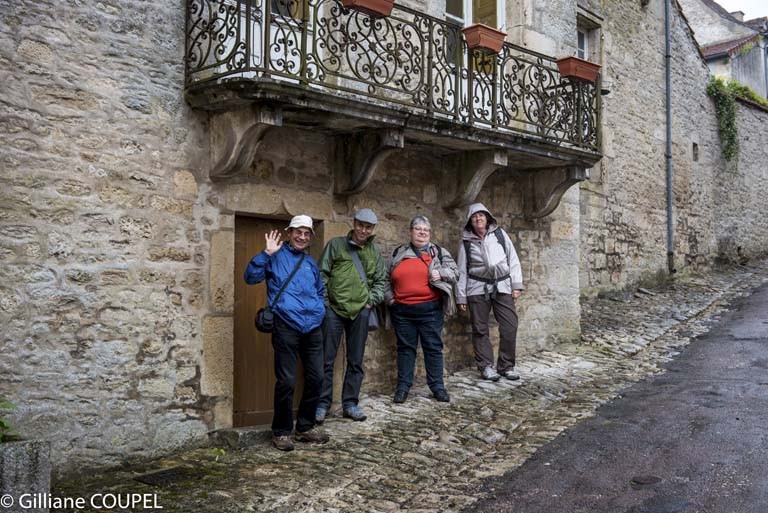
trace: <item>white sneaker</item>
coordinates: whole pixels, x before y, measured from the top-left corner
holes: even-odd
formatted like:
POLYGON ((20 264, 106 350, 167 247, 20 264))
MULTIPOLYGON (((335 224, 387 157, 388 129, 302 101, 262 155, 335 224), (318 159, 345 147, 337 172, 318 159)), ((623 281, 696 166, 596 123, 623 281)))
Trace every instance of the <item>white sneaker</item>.
POLYGON ((500 375, 497 372, 493 366, 488 366, 483 369, 482 374, 482 378, 488 380, 496 382, 500 379, 500 375))
POLYGON ((520 375, 512 369, 508 369, 502 373, 503 377, 504 377, 509 380, 515 381, 520 379, 520 375))

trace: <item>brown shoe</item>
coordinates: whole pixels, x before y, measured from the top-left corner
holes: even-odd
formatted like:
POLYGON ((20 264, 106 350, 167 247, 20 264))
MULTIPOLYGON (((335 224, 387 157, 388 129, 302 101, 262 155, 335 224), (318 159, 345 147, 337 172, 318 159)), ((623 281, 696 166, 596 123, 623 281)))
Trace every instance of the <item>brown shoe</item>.
POLYGON ((294 450, 294 445, 293 440, 290 435, 274 436, 273 434, 272 441, 272 445, 277 449, 281 451, 290 451, 294 450))
POLYGON ((294 437, 297 442, 309 443, 324 444, 329 442, 329 435, 316 429, 312 429, 305 432, 296 432, 294 437))

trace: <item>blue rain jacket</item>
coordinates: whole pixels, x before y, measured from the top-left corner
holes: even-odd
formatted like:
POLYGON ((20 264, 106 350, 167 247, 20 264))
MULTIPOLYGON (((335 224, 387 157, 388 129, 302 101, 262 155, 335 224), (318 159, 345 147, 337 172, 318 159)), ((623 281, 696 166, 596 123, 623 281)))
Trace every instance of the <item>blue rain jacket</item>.
POLYGON ((309 255, 305 256, 300 268, 281 295, 276 305, 274 299, 283 283, 288 278, 303 253, 296 250, 286 241, 282 247, 271 256, 262 252, 253 257, 246 268, 244 275, 245 282, 252 285, 267 280, 267 290, 268 300, 272 310, 277 315, 292 328, 304 334, 320 326, 325 316, 324 297, 324 288, 317 264, 309 255))

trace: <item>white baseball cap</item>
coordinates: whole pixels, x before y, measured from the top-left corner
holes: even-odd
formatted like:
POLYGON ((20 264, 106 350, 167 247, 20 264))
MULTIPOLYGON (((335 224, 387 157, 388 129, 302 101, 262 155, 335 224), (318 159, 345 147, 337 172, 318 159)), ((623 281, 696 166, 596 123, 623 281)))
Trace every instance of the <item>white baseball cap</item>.
POLYGON ((314 235, 313 221, 311 217, 306 215, 297 215, 292 218, 286 230, 293 228, 305 227, 310 229, 314 235))

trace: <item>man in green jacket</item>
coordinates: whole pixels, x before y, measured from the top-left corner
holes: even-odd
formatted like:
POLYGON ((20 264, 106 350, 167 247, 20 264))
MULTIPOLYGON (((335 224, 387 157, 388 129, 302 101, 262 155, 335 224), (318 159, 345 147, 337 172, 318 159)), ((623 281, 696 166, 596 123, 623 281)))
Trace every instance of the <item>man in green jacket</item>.
POLYGON ((383 299, 386 275, 381 252, 374 242, 372 234, 378 219, 372 210, 366 208, 358 211, 354 217, 354 226, 347 236, 332 238, 325 247, 319 263, 321 277, 325 286, 326 315, 323 327, 324 333, 324 377, 323 388, 316 412, 316 423, 323 423, 331 405, 333 392, 333 368, 342 334, 346 335, 347 362, 342 393, 343 416, 358 421, 364 421, 367 417, 358 405, 360 391, 364 375, 363 362, 370 315, 375 315, 374 307, 383 299), (358 256, 359 264, 355 261, 354 254, 358 256))

